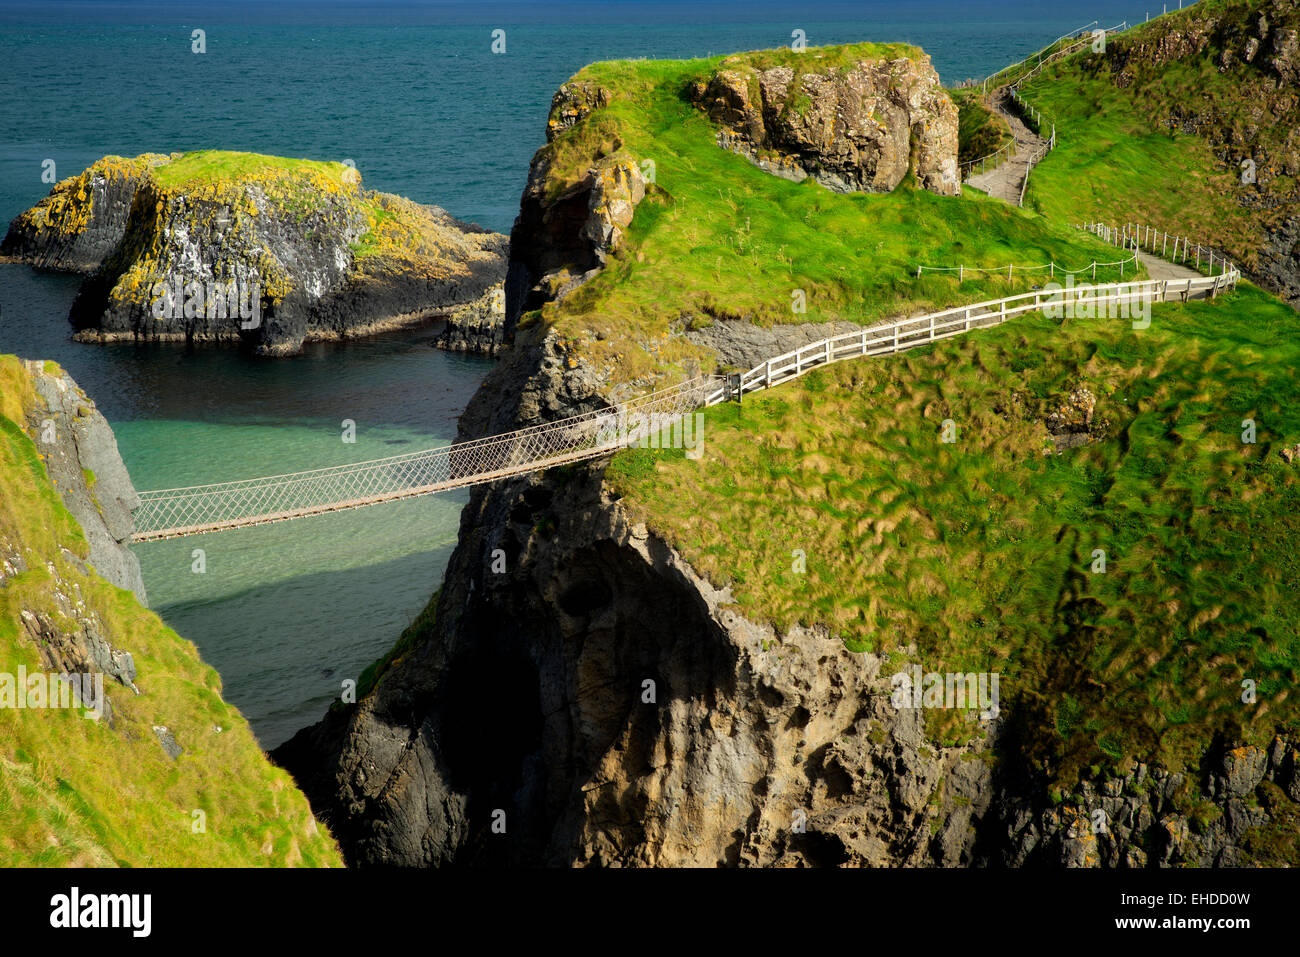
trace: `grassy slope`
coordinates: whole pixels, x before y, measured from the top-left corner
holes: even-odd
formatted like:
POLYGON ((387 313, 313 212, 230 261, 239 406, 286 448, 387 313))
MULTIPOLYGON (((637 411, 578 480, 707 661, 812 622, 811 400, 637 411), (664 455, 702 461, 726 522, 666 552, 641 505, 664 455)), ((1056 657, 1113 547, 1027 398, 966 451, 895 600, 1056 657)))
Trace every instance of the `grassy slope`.
POLYGON ((1013 141, 1014 137, 1006 120, 995 112, 989 104, 989 99, 977 87, 948 91, 959 110, 959 163, 965 163, 991 155, 1013 141))
MULTIPOLYGON (((1123 89, 1115 85, 1111 58, 1085 51, 1060 61, 1024 85, 1022 93, 1058 124, 1058 147, 1033 171, 1026 204, 1060 221, 1138 221, 1219 245, 1249 268, 1263 238, 1261 224, 1270 217, 1286 215, 1286 208, 1265 215, 1244 207, 1241 201, 1256 190, 1243 184, 1240 170, 1225 163, 1205 138, 1175 131, 1179 116, 1202 115, 1229 124, 1235 144, 1254 142, 1275 152, 1293 124, 1283 122, 1272 129, 1250 129, 1248 121, 1233 119, 1248 113, 1258 83, 1257 68, 1239 63, 1224 71, 1217 66, 1218 48, 1203 53, 1152 65, 1140 52, 1127 61, 1131 78, 1123 89)), ((1184 27, 1194 17, 1215 13, 1245 20, 1253 4, 1235 0, 1204 0, 1195 7, 1151 21, 1111 39, 1111 54, 1160 47, 1160 38, 1184 27)), ((1280 195, 1294 188, 1292 179, 1267 167, 1258 176, 1280 195)))
MULTIPOLYGON (((1300 362, 1300 323, 1292 310, 1251 287, 1217 303, 1157 306, 1150 329, 1134 332, 1124 320, 1052 320, 1037 316, 893 358, 844 363, 707 414, 703 461, 647 450, 621 453, 607 473, 634 513, 678 546, 711 580, 732 585, 739 611, 782 628, 798 623, 824 622, 856 648, 892 653, 910 646, 928 670, 998 670, 1005 702, 1026 735, 1026 752, 1069 774, 1088 764, 1133 758, 1177 763, 1203 749, 1213 728, 1266 742, 1276 722, 1296 724, 1294 686, 1300 645, 1292 598, 1300 582, 1294 542, 1300 534, 1300 476, 1278 457, 1279 446, 1300 441, 1300 402, 1291 370, 1300 362), (1111 422, 1105 441, 1059 454, 1048 453, 1044 414, 1080 385, 1098 395, 1097 417, 1111 422), (1239 699, 1243 677, 1259 682, 1259 707, 1245 707, 1239 699), (960 429, 956 445, 939 442, 940 421, 951 417, 960 429), (1259 422, 1259 444, 1242 445, 1241 420, 1259 422), (1107 550, 1109 570, 1091 574, 1092 549, 1107 550), (807 574, 793 572, 792 550, 807 552, 807 574)), ((958 734, 959 724, 936 723, 937 734, 958 734)))
POLYGON ((545 147, 553 170, 547 190, 553 196, 574 185, 598 155, 655 162, 656 186, 637 209, 625 247, 594 280, 561 301, 544 307, 541 317, 575 342, 575 352, 607 367, 611 380, 626 381, 698 353, 681 340, 665 338, 674 323, 706 323, 719 316, 742 316, 759 324, 840 319, 867 321, 1026 290, 1032 279, 992 277, 959 285, 955 277, 932 275, 916 280, 917 264, 995 266, 1057 262, 1072 266, 1114 259, 1114 250, 1091 238, 976 194, 949 199, 905 186, 889 194, 836 194, 808 180, 799 185, 772 176, 715 144, 716 128, 689 100, 686 89, 724 65, 764 66, 787 61, 811 70, 863 56, 915 54, 914 48, 855 47, 766 52, 690 61, 616 61, 593 64, 577 75, 614 91, 614 100, 545 147), (807 294, 807 314, 794 314, 790 302, 795 288, 807 294))
POLYGON ((40 670, 39 656, 20 624, 20 609, 48 613, 61 620, 51 593, 56 584, 45 563, 52 562, 63 582, 75 585, 115 646, 133 653, 141 696, 108 681, 105 688, 116 711, 116 728, 84 719, 80 710, 0 710, 0 866, 96 865, 175 866, 340 865, 334 841, 315 822, 306 801, 286 773, 270 765, 242 716, 220 698, 220 676, 201 661, 194 646, 178 636, 131 596, 62 558, 61 547, 83 556, 88 552, 82 532, 49 483, 36 446, 19 427, 31 387, 14 357, 0 357, 0 539, 19 547, 30 569, 0 586, 0 669, 13 674, 23 664, 29 673, 40 670), (165 724, 185 750, 176 762, 165 755, 151 727, 165 724), (206 812, 206 833, 192 834, 193 810, 206 812))

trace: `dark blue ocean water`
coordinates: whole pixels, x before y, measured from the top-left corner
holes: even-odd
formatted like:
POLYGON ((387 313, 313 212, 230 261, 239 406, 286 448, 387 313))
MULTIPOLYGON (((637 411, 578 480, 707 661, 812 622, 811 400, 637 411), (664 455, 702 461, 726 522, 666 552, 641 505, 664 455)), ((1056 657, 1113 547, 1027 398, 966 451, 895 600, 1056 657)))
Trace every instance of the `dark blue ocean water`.
MULTIPOLYGON (((1052 3, 932 0, 925 2, 652 2, 621 0, 552 3, 240 2, 226 3, 0 2, 0 223, 46 195, 41 164, 53 159, 59 179, 75 175, 101 155, 217 148, 354 162, 371 188, 399 193, 500 231, 509 229, 554 89, 589 61, 631 57, 691 57, 787 44, 798 28, 812 45, 867 40, 912 42, 928 51, 946 83, 983 76, 1084 24, 1142 20, 1146 2, 1052 3), (205 31, 206 54, 190 52, 195 29, 205 31), (505 53, 492 53, 493 30, 505 30, 505 53)), ((455 419, 485 372, 485 362, 436 352, 422 329, 339 346, 316 345, 299 359, 265 361, 221 350, 72 344, 65 318, 78 281, 13 265, 0 266, 0 351, 58 360, 86 388, 112 422, 138 488, 158 488, 304 469, 425 447, 454 435, 455 419), (339 424, 346 417, 358 423, 357 445, 340 444, 339 424)), ((268 748, 319 716, 340 685, 388 648, 437 586, 454 539, 463 496, 445 496, 244 531, 138 547, 153 606, 222 673, 227 698, 243 710, 268 748), (205 549, 206 573, 192 573, 194 547, 205 549)))

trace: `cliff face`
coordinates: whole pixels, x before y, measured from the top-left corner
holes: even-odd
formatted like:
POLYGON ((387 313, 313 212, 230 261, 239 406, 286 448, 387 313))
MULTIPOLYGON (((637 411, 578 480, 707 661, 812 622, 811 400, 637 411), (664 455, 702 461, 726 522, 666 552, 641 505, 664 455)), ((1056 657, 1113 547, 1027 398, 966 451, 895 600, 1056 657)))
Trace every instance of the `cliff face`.
POLYGON ((123 160, 107 157, 77 178, 57 186, 48 199, 15 220, 2 246, 6 256, 39 265, 90 271, 69 314, 82 339, 97 340, 128 338, 244 342, 262 355, 292 354, 307 340, 360 335, 443 314, 481 299, 504 277, 504 237, 458 221, 436 207, 425 207, 395 196, 363 190, 357 171, 341 165, 230 154, 199 153, 123 160))
POLYGON ((138 569, 115 537, 129 533, 132 493, 108 427, 74 382, 52 364, 0 356, 0 794, 7 818, 22 825, 7 828, 0 858, 3 866, 330 866, 339 864, 339 853, 285 773, 270 765, 243 717, 221 699, 219 676, 200 660, 194 647, 164 626, 127 588, 138 582, 138 569))
POLYGON ((33 386, 35 400, 26 413, 28 433, 37 436, 47 470, 64 503, 83 530, 89 543, 88 561, 98 574, 118 587, 132 591, 143 606, 148 604, 137 558, 128 547, 133 528, 132 514, 140 501, 119 454, 112 428, 90 399, 63 370, 38 362, 24 364, 33 386))
MULTIPOLYGON (((1018 865, 1069 866, 1215 865, 1292 860, 1300 785, 1295 741, 1279 736, 1269 748, 1231 748, 1210 740, 1197 768, 1138 767, 1124 775, 1089 775, 1064 795, 1020 761, 1022 728, 1015 713, 971 724, 959 744, 941 745, 927 730, 920 710, 894 707, 890 668, 872 654, 854 654, 819 625, 777 632, 735 613, 732 596, 698 574, 664 538, 630 517, 596 462, 500 482, 473 490, 440 593, 375 671, 358 704, 339 705, 276 751, 338 838, 351 864, 421 866, 456 864, 593 865, 1018 865)), ((556 188, 557 143, 617 101, 611 90, 585 81, 561 89, 547 125, 554 139, 534 159, 512 238, 510 313, 515 319, 599 264, 591 224, 599 168, 623 161, 617 151, 576 161, 577 190, 556 188)), ((459 423, 462 440, 605 407, 631 387, 605 378, 568 352, 563 337, 547 323, 515 325, 513 349, 476 394, 459 423)), ((681 334, 728 361, 744 363, 812 333, 790 324, 759 330, 730 321, 681 334)))
POLYGON ((0 257, 28 262, 36 267, 85 273, 91 273, 116 249, 125 233, 136 191, 147 180, 149 169, 170 162, 171 157, 161 154, 146 154, 132 159, 105 157, 79 175, 57 183, 42 203, 16 217, 0 245, 0 257))
POLYGON ((809 177, 839 192, 863 191, 888 192, 896 188, 911 170, 923 188, 942 195, 961 195, 957 165, 958 113, 927 58, 860 62, 850 67, 811 72, 780 65, 759 71, 737 59, 691 89, 692 97, 721 128, 718 144, 746 156, 762 169, 796 181, 809 177))
MULTIPOLYGON (((599 465, 501 483, 475 493, 462 518, 460 540, 430 614, 407 634, 372 692, 354 707, 339 707, 276 751, 339 839, 350 864, 420 866, 464 864, 673 866, 682 865, 1080 866, 1237 865, 1291 860, 1300 789, 1296 743, 1278 737, 1270 749, 1230 749, 1210 741, 1199 770, 1138 766, 1131 774, 1087 779, 1064 796, 1019 767, 1015 716, 970 726, 969 743, 943 747, 926 733, 921 711, 893 707, 889 670, 872 654, 854 654, 819 627, 778 634, 729 610, 730 596, 699 576, 668 544, 629 518, 605 486, 599 465)), ((504 420, 536 421, 600 401, 593 395, 573 396, 558 387, 551 348, 533 342, 492 375, 465 418, 495 430, 504 420)))
POLYGON ((505 290, 504 338, 510 342, 521 314, 568 294, 597 273, 612 252, 621 247, 623 234, 648 187, 640 167, 628 157, 617 153, 592 159, 568 189, 555 190, 553 168, 557 162, 556 138, 611 102, 611 92, 588 80, 564 84, 553 97, 547 125, 548 146, 538 151, 531 162, 528 180, 521 200, 520 211, 511 232, 505 290))

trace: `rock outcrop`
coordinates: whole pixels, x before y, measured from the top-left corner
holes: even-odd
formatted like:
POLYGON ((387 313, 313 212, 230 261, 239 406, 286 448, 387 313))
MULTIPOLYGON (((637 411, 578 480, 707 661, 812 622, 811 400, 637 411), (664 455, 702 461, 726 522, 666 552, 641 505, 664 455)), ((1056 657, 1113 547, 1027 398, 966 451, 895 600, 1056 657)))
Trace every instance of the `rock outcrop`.
POLYGON ((961 195, 958 168, 958 113, 927 57, 860 62, 849 68, 829 68, 821 72, 803 72, 781 65, 758 71, 737 57, 725 62, 707 83, 696 83, 691 96, 722 129, 718 132, 718 144, 746 156, 768 172, 797 181, 810 177, 839 192, 886 192, 894 190, 911 170, 922 188, 944 195, 961 195))
MULTIPOLYGON (((545 147, 533 157, 517 220, 512 228, 506 282, 506 339, 511 340, 521 314, 565 296, 593 277, 620 246, 638 204, 644 199, 648 185, 639 165, 628 156, 617 153, 594 160, 568 189, 553 193, 555 152, 545 147)), ((583 111, 557 96, 557 104, 552 107, 552 125, 557 114, 571 127, 571 117, 583 111)), ((608 102, 608 98, 588 94, 595 103, 608 102)))
POLYGON ((55 184, 49 196, 36 206, 15 218, 0 245, 0 260, 23 261, 40 268, 85 273, 93 272, 116 249, 125 233, 136 192, 148 178, 149 170, 170 162, 172 157, 162 154, 146 154, 130 159, 114 156, 105 157, 78 175, 55 184))
POLYGON ((24 364, 38 399, 28 411, 26 427, 41 449, 47 470, 66 507, 81 526, 89 544, 89 563, 99 575, 116 586, 134 592, 142 606, 148 603, 137 557, 129 549, 129 539, 134 529, 133 512, 140 502, 119 452, 111 427, 94 403, 67 374, 53 364, 32 361, 24 364))
POLYGON ((362 189, 359 174, 348 166, 233 154, 202 153, 103 159, 80 176, 56 186, 50 197, 15 220, 2 246, 6 256, 39 265, 89 272, 69 315, 81 339, 96 341, 127 338, 244 343, 261 355, 286 355, 299 351, 304 341, 362 335, 440 316, 484 297, 505 275, 505 238, 403 198, 362 189))
POLYGON ((505 298, 503 286, 496 286, 480 299, 454 311, 448 316, 444 327, 435 340, 435 347, 449 351, 464 352, 491 357, 509 346, 505 339, 505 298))

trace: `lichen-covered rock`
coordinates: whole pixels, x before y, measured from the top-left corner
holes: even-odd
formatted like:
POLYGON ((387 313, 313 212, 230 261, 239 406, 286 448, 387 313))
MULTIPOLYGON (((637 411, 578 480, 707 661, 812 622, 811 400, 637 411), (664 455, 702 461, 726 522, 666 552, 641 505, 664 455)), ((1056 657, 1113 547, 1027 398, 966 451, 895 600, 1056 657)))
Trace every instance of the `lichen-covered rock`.
POLYGON ((758 71, 738 59, 724 64, 705 84, 697 84, 691 92, 696 101, 720 127, 718 144, 748 157, 766 171, 794 180, 811 177, 833 190, 887 192, 896 188, 911 170, 922 188, 944 195, 960 195, 960 181, 957 168, 958 114, 927 57, 903 58, 884 61, 862 61, 849 68, 830 67, 821 72, 799 72, 784 65, 758 71))
POLYGON ((70 377, 53 363, 30 361, 23 365, 34 388, 36 401, 27 414, 27 427, 43 454, 46 469, 65 506, 82 527, 90 547, 89 561, 98 574, 116 586, 134 592, 142 605, 148 603, 137 557, 127 547, 134 529, 133 512, 140 501, 121 457, 110 425, 91 400, 70 377))
POLYGON ((498 351, 508 347, 504 339, 504 289, 499 285, 489 290, 487 294, 475 302, 457 309, 448 316, 445 326, 435 341, 435 347, 449 351, 462 352, 494 357, 498 351))
POLYGON ((636 207, 645 196, 646 182, 638 166, 628 160, 605 160, 593 167, 590 175, 592 181, 588 201, 589 214, 582 233, 590 242, 598 264, 604 265, 608 254, 622 246, 624 232, 631 223, 636 207))
POLYGON ((14 219, 0 247, 0 258, 25 262, 41 268, 88 273, 97 268, 118 245, 125 231, 135 194, 151 168, 168 163, 178 155, 144 154, 132 159, 115 156, 104 157, 78 175, 55 184, 49 196, 14 219))
POLYGON ((123 162, 105 159, 14 222, 4 244, 11 255, 34 263, 93 270, 80 289, 69 316, 81 339, 96 341, 127 338, 243 342, 264 356, 293 354, 308 340, 362 335, 441 315, 480 298, 504 277, 505 238, 400 197, 363 190, 358 172, 342 164, 290 161, 240 154, 200 153, 125 161, 134 176, 113 173, 123 162))
POLYGON ((610 91, 590 81, 571 81, 562 85, 553 96, 547 123, 546 134, 548 142, 552 140, 584 119, 596 110, 608 105, 612 97, 610 91))

